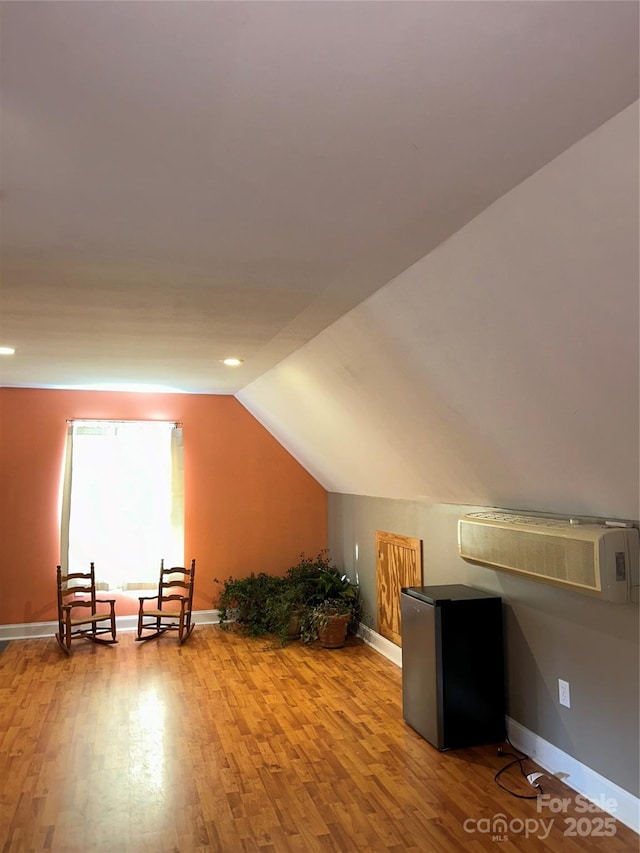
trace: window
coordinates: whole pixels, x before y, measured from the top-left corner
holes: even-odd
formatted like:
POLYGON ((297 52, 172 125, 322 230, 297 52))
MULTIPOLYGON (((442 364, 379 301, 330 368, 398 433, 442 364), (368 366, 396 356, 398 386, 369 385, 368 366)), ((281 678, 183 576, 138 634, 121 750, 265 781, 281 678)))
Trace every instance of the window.
POLYGON ((184 487, 181 426, 174 423, 151 421, 87 421, 71 421, 68 426, 62 508, 61 564, 70 571, 86 571, 91 561, 95 564, 97 583, 101 589, 130 589, 156 586, 161 557, 169 565, 184 565, 184 487))

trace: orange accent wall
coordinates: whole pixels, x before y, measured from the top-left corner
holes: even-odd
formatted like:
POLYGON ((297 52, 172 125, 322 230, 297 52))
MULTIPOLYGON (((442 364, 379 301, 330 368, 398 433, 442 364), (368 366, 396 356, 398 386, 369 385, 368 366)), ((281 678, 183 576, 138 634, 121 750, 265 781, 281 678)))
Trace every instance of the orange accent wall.
MULTIPOLYGON (((214 395, 151 394, 0 388, 0 625, 56 620, 55 566, 60 562, 59 505, 67 418, 170 420, 183 421, 185 477, 185 560, 196 558, 197 570, 194 606, 198 610, 212 609, 218 592, 213 580, 263 571, 280 574, 296 562, 301 552, 314 556, 327 545, 327 493, 233 396, 214 395)), ((118 616, 137 613, 137 599, 119 594, 116 607, 118 616)))

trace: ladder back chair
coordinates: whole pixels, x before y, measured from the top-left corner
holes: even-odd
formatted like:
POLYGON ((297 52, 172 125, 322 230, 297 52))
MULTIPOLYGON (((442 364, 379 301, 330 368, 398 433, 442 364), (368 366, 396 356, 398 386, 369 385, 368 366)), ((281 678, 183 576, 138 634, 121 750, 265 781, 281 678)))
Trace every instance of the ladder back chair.
POLYGON ((139 598, 140 604, 138 618, 137 641, 144 641, 156 638, 169 631, 177 631, 179 643, 183 644, 190 636, 195 626, 192 622, 192 605, 196 562, 193 558, 190 568, 180 567, 164 568, 164 560, 161 559, 158 592, 156 596, 139 598), (155 608, 147 602, 158 602, 155 608))
POLYGON ((109 645, 117 643, 116 636, 115 599, 97 599, 96 594, 94 562, 91 562, 89 573, 69 573, 63 576, 61 566, 57 566, 58 632, 55 636, 60 648, 69 656, 71 652, 71 644, 74 639, 83 638, 99 644, 109 645), (108 605, 108 611, 98 612, 97 605, 108 605), (111 634, 111 639, 105 639, 105 635, 111 634))

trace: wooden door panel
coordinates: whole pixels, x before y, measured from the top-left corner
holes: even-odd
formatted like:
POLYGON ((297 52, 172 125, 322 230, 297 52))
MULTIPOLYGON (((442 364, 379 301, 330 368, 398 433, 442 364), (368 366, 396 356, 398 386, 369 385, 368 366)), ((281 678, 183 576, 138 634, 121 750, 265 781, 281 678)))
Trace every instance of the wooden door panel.
POLYGON ((402 587, 422 586, 422 555, 421 540, 382 531, 376 531, 376 577, 377 599, 377 629, 380 634, 397 645, 401 646, 400 593, 402 587))

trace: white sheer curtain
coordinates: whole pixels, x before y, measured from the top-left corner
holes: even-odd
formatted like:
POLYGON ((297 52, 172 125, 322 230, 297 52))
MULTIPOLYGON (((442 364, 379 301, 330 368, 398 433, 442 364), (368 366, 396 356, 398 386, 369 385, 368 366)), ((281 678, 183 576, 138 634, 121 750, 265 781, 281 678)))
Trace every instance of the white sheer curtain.
POLYGON ((157 585, 160 559, 164 558, 166 565, 184 565, 184 486, 182 429, 178 424, 163 422, 147 422, 73 421, 68 429, 62 508, 62 565, 70 571, 87 571, 90 561, 95 563, 97 584, 103 589, 152 587, 157 585))

